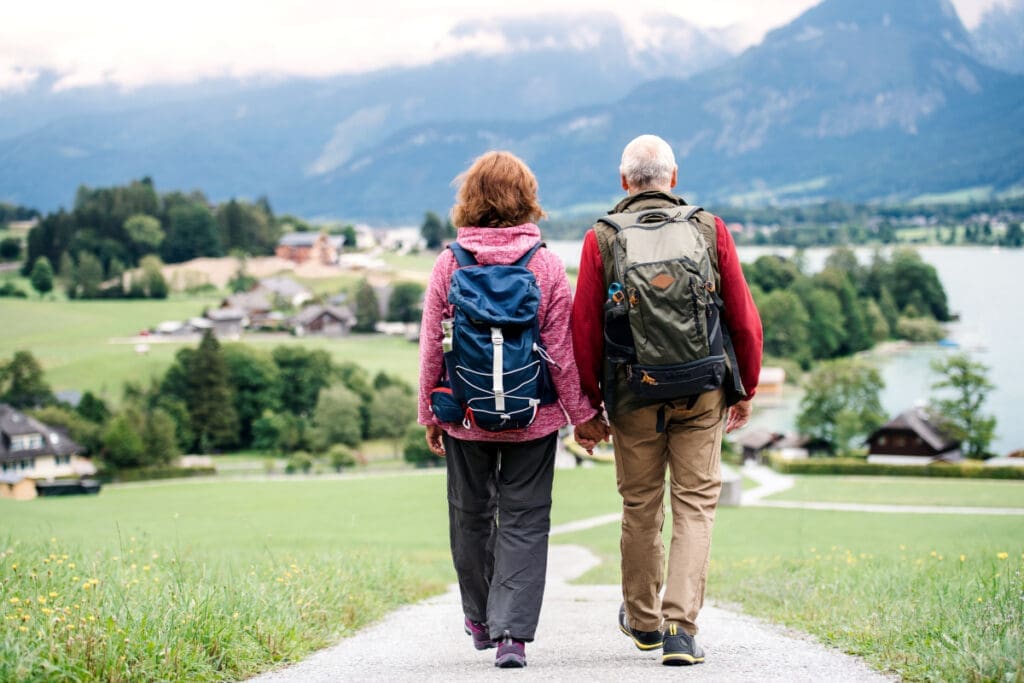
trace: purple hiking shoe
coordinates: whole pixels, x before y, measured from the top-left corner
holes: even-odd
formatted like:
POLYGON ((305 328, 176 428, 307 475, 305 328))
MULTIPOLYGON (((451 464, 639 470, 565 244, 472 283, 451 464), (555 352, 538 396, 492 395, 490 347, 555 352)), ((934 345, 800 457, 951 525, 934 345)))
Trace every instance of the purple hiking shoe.
POLYGON ((471 635, 473 640, 474 647, 478 650, 483 650, 496 647, 496 643, 491 638, 489 634, 487 625, 479 622, 473 621, 466 617, 464 626, 466 634, 471 635))
POLYGON ((522 668, 526 666, 525 645, 523 641, 512 638, 506 635, 502 640, 498 641, 495 666, 499 668, 522 668))

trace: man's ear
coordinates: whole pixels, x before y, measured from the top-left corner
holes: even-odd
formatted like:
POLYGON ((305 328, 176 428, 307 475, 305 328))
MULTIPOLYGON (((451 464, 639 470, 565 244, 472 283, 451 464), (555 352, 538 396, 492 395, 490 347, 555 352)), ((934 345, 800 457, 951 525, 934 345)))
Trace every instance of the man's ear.
POLYGON ((622 189, 628 192, 629 190, 629 186, 625 175, 621 174, 620 173, 620 177, 622 189))
POLYGON ((670 184, 670 188, 675 188, 677 184, 677 177, 678 167, 674 167, 673 171, 670 184))

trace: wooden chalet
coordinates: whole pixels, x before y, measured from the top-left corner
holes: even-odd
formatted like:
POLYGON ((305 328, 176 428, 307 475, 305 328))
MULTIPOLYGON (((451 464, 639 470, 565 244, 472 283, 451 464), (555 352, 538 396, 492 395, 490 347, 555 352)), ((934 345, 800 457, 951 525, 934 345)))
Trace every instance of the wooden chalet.
POLYGON ((867 440, 869 446, 868 463, 911 465, 930 464, 936 462, 956 462, 963 459, 960 449, 960 442, 943 433, 940 427, 934 423, 923 408, 913 408, 902 413, 870 435, 867 440))

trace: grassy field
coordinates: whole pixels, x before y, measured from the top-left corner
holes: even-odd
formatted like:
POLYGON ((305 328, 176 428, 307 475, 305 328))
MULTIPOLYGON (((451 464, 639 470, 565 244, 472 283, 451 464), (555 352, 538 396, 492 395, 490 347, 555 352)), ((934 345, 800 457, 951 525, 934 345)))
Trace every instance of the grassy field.
MULTIPOLYGON (((174 482, 107 488, 96 498, 40 499, 26 504, 0 499, 4 530, 0 538, 0 680, 213 680, 241 678, 322 647, 401 604, 438 591, 454 578, 449 559, 444 476, 437 472, 325 480, 291 479, 269 482, 174 482)), ((615 488, 608 486, 609 469, 558 472, 553 517, 555 523, 616 510, 615 488), (603 494, 580 493, 597 480, 603 482, 603 494)))
MULTIPOLYGON (((111 343, 110 339, 129 337, 164 320, 179 320, 198 315, 217 300, 208 298, 174 298, 164 301, 42 301, 37 298, 26 299, 0 299, 0 320, 4 320, 4 332, 0 337, 0 358, 8 358, 15 350, 29 349, 42 364, 53 389, 91 390, 116 403, 120 400, 123 383, 128 380, 146 382, 149 377, 161 375, 171 363, 177 350, 190 342, 150 343, 148 354, 136 354, 133 344, 111 343)), ((245 336, 245 342, 268 350, 280 344, 294 344, 328 350, 336 362, 353 361, 374 373, 383 370, 397 374, 413 384, 417 379, 418 347, 404 339, 375 336, 354 336, 342 339, 310 338, 301 339, 285 335, 245 336)))
POLYGON ((774 500, 871 503, 880 504, 984 507, 1024 507, 1024 482, 1016 481, 938 480, 928 478, 847 476, 841 477, 825 477, 797 476, 794 488, 768 498, 774 500))
MULTIPOLYGON (((0 500, 5 530, 0 542, 0 680, 72 678, 87 680, 169 679, 210 680, 242 677, 328 644, 398 605, 436 591, 453 579, 447 548, 444 478, 438 471, 381 477, 261 482, 175 482, 106 488, 98 498, 42 499, 27 504, 0 500)), ((709 583, 710 598, 803 630, 911 680, 1022 680, 1024 670, 1024 519, 998 516, 899 515, 726 508, 719 511, 709 583)), ((553 515, 554 524, 617 511, 619 504, 611 466, 556 472, 553 515)), ((618 582, 618 525, 612 524, 556 539, 592 547, 606 561, 582 580, 599 583, 618 582)), ((816 476, 826 492, 836 482, 816 476)), ((954 495, 969 498, 970 486, 954 495)))
MULTIPOLYGON (((814 634, 824 642, 863 657, 879 669, 895 671, 908 680, 1024 681, 1024 521, 1022 517, 884 514, 724 508, 718 512, 708 586, 709 596, 721 603, 738 605, 745 611, 814 634)), ((618 530, 612 525, 561 537, 557 541, 586 545, 599 553, 605 562, 581 579, 585 583, 618 583, 618 530)), ((810 498, 823 499, 828 491, 844 488, 844 483, 830 477, 816 477, 803 488, 810 498), (822 484, 822 496, 813 495, 813 483, 822 484)), ((942 492, 965 501, 978 499, 973 487, 952 486, 942 492)))

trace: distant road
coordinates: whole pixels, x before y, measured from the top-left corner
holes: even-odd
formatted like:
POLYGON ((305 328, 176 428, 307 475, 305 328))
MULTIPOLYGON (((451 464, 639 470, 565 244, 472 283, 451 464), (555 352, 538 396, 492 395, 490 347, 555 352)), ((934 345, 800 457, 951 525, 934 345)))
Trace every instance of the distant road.
POLYGON ((11 262, 9 263, 0 263, 0 273, 9 272, 15 271, 21 268, 21 262, 11 262))

